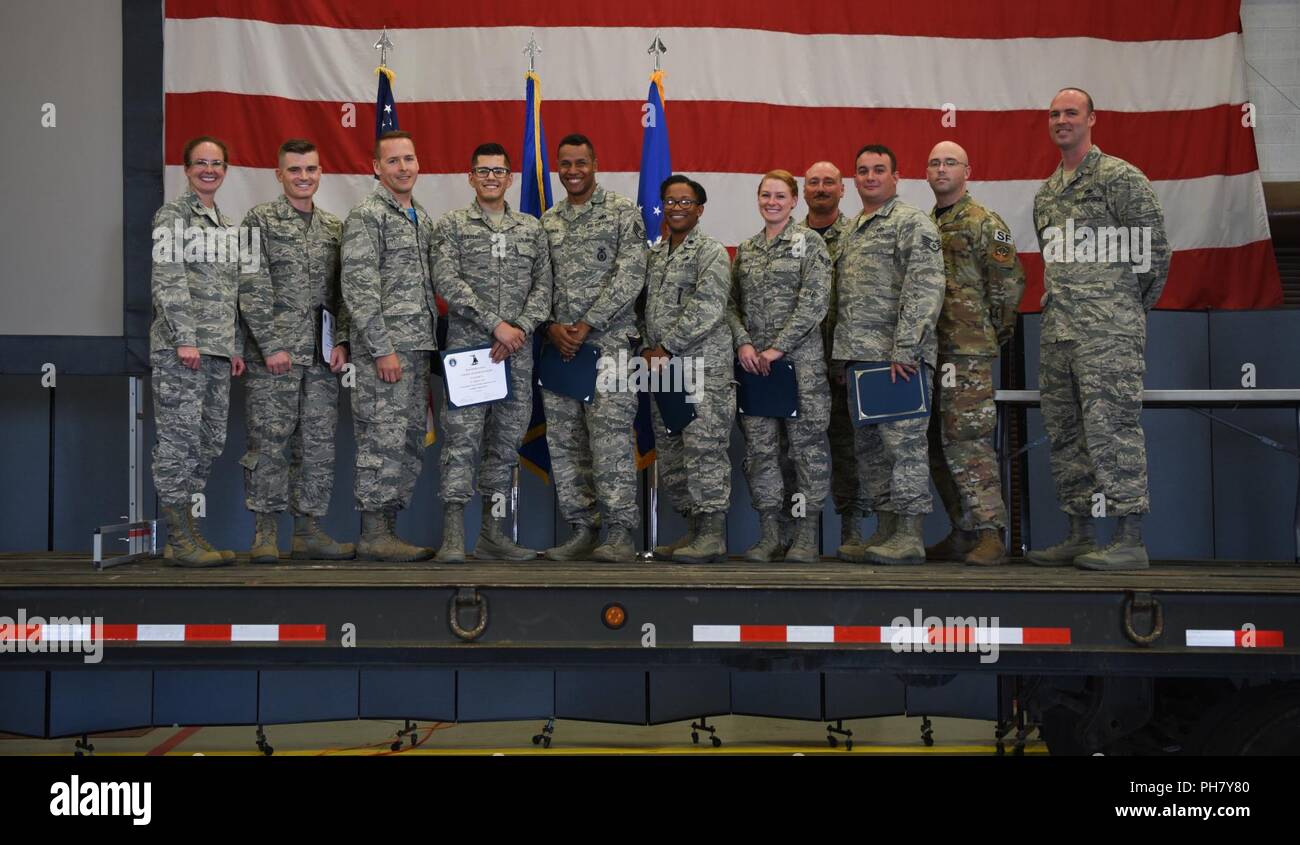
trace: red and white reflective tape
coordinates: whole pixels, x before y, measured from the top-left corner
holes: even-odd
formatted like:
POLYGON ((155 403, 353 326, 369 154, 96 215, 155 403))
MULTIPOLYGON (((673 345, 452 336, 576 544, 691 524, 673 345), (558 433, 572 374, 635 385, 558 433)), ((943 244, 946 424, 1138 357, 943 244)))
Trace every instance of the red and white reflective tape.
POLYGON ((937 628, 873 626, 718 625, 694 625, 693 641, 697 643, 865 643, 923 645, 979 645, 996 643, 1000 645, 1067 645, 1071 643, 1070 628, 1024 627, 951 627, 937 628))
POLYGON ((1186 634, 1186 647, 1258 648, 1284 648, 1284 639, 1283 632, 1278 630, 1225 630, 1187 629, 1186 634))
POLYGON ((92 631, 92 624, 71 625, 26 625, 21 628, 0 628, 0 639, 9 639, 11 630, 21 639, 49 642, 86 642, 96 638, 91 634, 98 634, 98 639, 109 642, 159 643, 164 642, 323 642, 326 637, 326 625, 282 624, 193 624, 169 625, 147 624, 105 624, 97 631, 92 631))

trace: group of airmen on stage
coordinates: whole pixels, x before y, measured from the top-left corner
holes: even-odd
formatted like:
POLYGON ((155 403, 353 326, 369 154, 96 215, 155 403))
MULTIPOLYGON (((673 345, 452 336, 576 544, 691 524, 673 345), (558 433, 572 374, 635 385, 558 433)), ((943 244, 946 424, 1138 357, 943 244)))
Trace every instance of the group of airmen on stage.
MULTIPOLYGON (((762 230, 739 245, 731 261, 722 243, 699 230, 708 192, 688 176, 674 174, 662 184, 663 237, 651 247, 636 204, 597 184, 596 149, 588 138, 574 133, 557 144, 557 175, 568 196, 537 219, 505 203, 513 179, 506 149, 480 144, 468 163, 473 202, 435 221, 413 196, 419 168, 414 138, 396 130, 380 136, 374 148, 375 189, 342 220, 313 204, 322 171, 315 146, 297 139, 281 145, 276 173, 283 195, 250 210, 242 223, 261 240, 255 265, 154 259, 151 354, 157 434, 153 476, 170 535, 164 555, 177 566, 218 566, 235 558, 207 543, 190 507, 224 445, 231 376, 247 375, 246 504, 257 520, 249 559, 258 564, 278 561, 277 516, 292 510, 294 559, 416 561, 436 555, 396 536, 396 513, 408 506, 421 469, 438 294, 448 303, 446 348, 490 346, 494 362, 510 358, 511 395, 493 404, 442 408, 440 491, 445 510, 439 561, 465 560, 464 506, 477 490, 484 504, 476 557, 525 561, 537 555, 510 538, 504 505, 532 406, 534 332, 570 360, 587 343, 607 358, 660 367, 675 357, 703 360, 692 424, 671 436, 653 407, 661 485, 689 525, 685 536, 653 549, 655 558, 696 564, 726 556, 724 517, 731 499, 728 443, 737 412, 734 364, 761 376, 783 357, 794 366, 800 412, 796 419, 738 415, 746 443, 744 470, 761 529, 745 560, 811 562, 819 559, 818 515, 829 492, 842 522, 840 559, 888 565, 944 559, 989 566, 1004 562, 1006 517, 994 448, 993 362, 1014 331, 1025 279, 1008 225, 966 190, 972 167, 963 147, 945 140, 931 150, 925 173, 936 199, 930 215, 899 199, 896 155, 882 144, 861 147, 852 176, 864 208, 856 218, 839 212, 844 183, 835 165, 818 161, 805 175, 806 218, 794 220, 799 186, 787 170, 771 170, 757 184, 762 230), (853 427, 846 405, 845 365, 856 361, 890 361, 892 377, 911 380, 930 367, 934 394, 930 417, 853 427), (339 373, 354 366, 355 497, 363 528, 355 549, 321 530, 332 488, 339 373), (931 478, 953 525, 946 539, 926 549, 920 524, 931 508, 931 478), (332 354, 325 360, 318 333, 321 307, 336 315, 332 354), (861 524, 870 513, 878 516, 876 533, 864 538, 861 524)), ((1158 299, 1170 265, 1161 207, 1142 172, 1092 145, 1093 101, 1082 89, 1065 88, 1052 99, 1047 124, 1062 161, 1035 196, 1033 217, 1040 243, 1053 225, 1147 227, 1153 236, 1149 270, 1121 261, 1046 262, 1039 376, 1058 498, 1071 523, 1066 540, 1028 555, 1033 564, 1107 570, 1146 567, 1139 522, 1149 509, 1141 412, 1146 312, 1158 299), (1093 527, 1099 498, 1120 523, 1110 544, 1100 547, 1093 527)), ((631 561, 639 522, 632 434, 637 394, 599 390, 589 403, 542 390, 558 507, 571 535, 543 555, 552 560, 631 561)), ((229 158, 224 143, 204 136, 184 148, 188 190, 156 212, 154 227, 230 227, 214 201, 229 158)))

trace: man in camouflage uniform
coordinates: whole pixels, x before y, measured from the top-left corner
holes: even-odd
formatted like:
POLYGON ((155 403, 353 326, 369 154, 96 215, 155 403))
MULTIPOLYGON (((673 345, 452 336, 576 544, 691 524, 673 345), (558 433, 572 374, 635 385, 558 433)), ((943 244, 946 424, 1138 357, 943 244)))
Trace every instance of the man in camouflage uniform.
POLYGON ((785 358, 793 364, 798 392, 799 417, 793 419, 740 415, 740 425, 746 439, 745 473, 754 507, 760 514, 760 537, 745 553, 745 559, 756 562, 780 561, 801 563, 819 560, 818 517, 829 489, 830 463, 826 431, 831 408, 820 326, 826 312, 830 286, 830 258, 822 238, 789 216, 798 200, 793 176, 784 171, 772 171, 761 180, 757 198, 765 229, 738 246, 732 268, 732 288, 727 317, 737 358, 745 371, 767 375, 772 362, 785 358), (786 498, 780 467, 780 429, 785 429, 795 476, 792 498, 786 498), (781 515, 788 508, 795 510, 791 544, 787 549, 781 536, 781 515))
POLYGON ((436 311, 429 261, 435 223, 411 194, 420 169, 410 134, 391 130, 376 140, 373 167, 379 180, 373 191, 350 212, 343 226, 342 291, 351 318, 350 337, 356 372, 352 401, 356 439, 355 498, 362 515, 362 534, 356 550, 358 558, 389 561, 428 560, 434 550, 406 543, 394 534, 397 511, 408 505, 422 466, 430 372, 428 355, 436 349, 433 325, 436 311))
POLYGON ((213 550, 193 520, 194 497, 203 493, 212 463, 225 447, 231 377, 243 374, 242 339, 236 322, 240 252, 237 230, 216 205, 215 196, 227 172, 225 144, 205 135, 186 144, 184 156, 188 190, 159 209, 153 220, 152 278, 153 319, 150 332, 153 407, 158 441, 152 454, 155 486, 169 530, 163 558, 171 565, 190 567, 220 566, 234 561, 234 552, 213 550))
MULTIPOLYGON (((636 335, 635 303, 644 285, 647 251, 644 223, 634 202, 596 185, 596 155, 589 139, 577 134, 564 137, 558 145, 557 170, 568 197, 545 212, 541 220, 549 242, 554 278, 551 322, 547 328, 547 340, 558 347, 563 357, 572 358, 584 342, 594 344, 605 361, 617 361, 620 351, 630 358, 630 339, 636 335)), ((548 390, 543 395, 547 424, 547 439, 559 508, 573 532, 565 544, 546 550, 545 556, 553 560, 625 561, 634 558, 632 532, 639 526, 632 431, 638 400, 636 392, 597 392, 590 405, 548 390), (605 503, 609 524, 605 542, 597 546, 600 521, 597 501, 605 503)))
MULTIPOLYGON (((855 184, 865 207, 845 240, 836 263, 838 309, 832 358, 843 361, 891 361, 891 378, 919 378, 921 365, 936 366, 936 325, 943 303, 945 285, 940 237, 936 226, 924 212, 898 199, 896 157, 887 147, 869 144, 860 150, 855 162, 855 184)), ((855 430, 860 482, 879 521, 877 532, 860 545, 841 546, 839 556, 852 561, 886 564, 917 564, 925 560, 921 521, 931 509, 926 435, 929 419, 919 418, 868 425, 855 430)))
MULTIPOLYGON (((830 382, 830 419, 828 431, 831 466, 831 494, 835 509, 841 518, 841 544, 861 543, 861 521, 865 514, 865 504, 859 483, 855 449, 854 429, 848 415, 843 363, 831 360, 837 304, 837 292, 833 276, 827 314, 821 326, 830 382)), ((844 187, 840 170, 830 162, 822 161, 814 164, 806 171, 803 192, 809 211, 803 224, 821 235, 826 244, 833 265, 838 256, 846 234, 852 230, 854 219, 841 213, 839 206, 844 194, 844 187)), ((786 475, 788 490, 792 476, 786 475)))
POLYGON ((1135 167, 1092 146, 1091 129, 1097 120, 1091 97, 1081 89, 1067 88, 1057 93, 1049 109, 1049 130, 1062 155, 1062 165, 1041 185, 1034 202, 1034 222, 1045 263, 1039 380, 1044 424, 1051 441, 1051 463, 1059 501, 1070 519, 1070 534, 1061 544, 1029 553, 1030 562, 1045 566, 1073 565, 1094 570, 1144 569, 1150 564, 1141 536, 1141 516, 1149 511, 1145 446, 1141 418, 1147 312, 1157 303, 1168 274, 1170 256, 1161 207, 1146 177, 1135 167), (1106 548, 1096 549, 1093 517, 1119 515, 1115 536, 1106 548), (1099 248, 1104 237, 1113 247, 1117 239, 1130 250, 1099 248), (1092 236, 1091 242, 1073 241, 1086 233, 1092 236))
POLYGON ((726 557, 724 523, 731 492, 728 447, 736 409, 731 348, 725 322, 730 284, 729 258, 723 244, 696 228, 708 196, 703 186, 680 174, 668 177, 661 186, 661 201, 670 236, 650 249, 643 335, 646 346, 642 356, 666 378, 669 366, 683 368, 703 360, 702 382, 690 385, 696 416, 681 432, 669 435, 656 402, 652 404, 660 478, 674 508, 688 520, 688 534, 674 542, 655 547, 655 557, 689 563, 713 562, 726 557))
POLYGON ((931 217, 938 226, 942 241, 947 287, 937 327, 938 362, 929 430, 929 450, 931 475, 953 525, 947 538, 926 550, 928 560, 961 560, 974 565, 996 565, 1006 560, 1002 535, 1006 522, 999 468, 991 439, 997 422, 991 368, 1000 346, 1012 336, 1025 279, 1010 231, 1000 216, 978 203, 965 189, 971 171, 966 150, 947 140, 934 146, 927 164, 927 179, 937 199, 931 217))
POLYGON ((508 155, 501 145, 489 142, 474 149, 469 177, 476 199, 468 208, 447 213, 437 225, 433 268, 435 288, 448 304, 447 349, 490 346, 493 361, 510 360, 510 396, 494 403, 452 409, 444 400, 444 442, 441 453, 441 495, 444 505, 444 529, 439 561, 464 561, 464 506, 474 491, 474 471, 481 458, 479 477, 483 525, 475 549, 476 558, 520 560, 536 557, 536 551, 518 545, 505 533, 505 507, 532 406, 532 332, 549 316, 552 279, 548 244, 538 219, 511 209, 504 199, 512 180, 508 155))
POLYGON ((345 560, 354 556, 353 544, 338 543, 319 528, 319 519, 327 513, 332 489, 339 386, 337 375, 348 361, 347 316, 343 308, 339 280, 342 222, 313 203, 322 176, 316 147, 306 140, 292 139, 280 145, 276 175, 284 190, 279 198, 250 209, 242 225, 260 236, 261 262, 241 274, 239 304, 248 344, 247 412, 248 448, 240 462, 245 471, 246 506, 255 513, 255 533, 250 553, 252 563, 276 563, 278 559, 277 517, 289 505, 294 511, 293 559, 345 560), (320 340, 322 308, 335 316, 331 359, 323 360, 320 340), (286 460, 285 447, 291 448, 292 458, 286 460))

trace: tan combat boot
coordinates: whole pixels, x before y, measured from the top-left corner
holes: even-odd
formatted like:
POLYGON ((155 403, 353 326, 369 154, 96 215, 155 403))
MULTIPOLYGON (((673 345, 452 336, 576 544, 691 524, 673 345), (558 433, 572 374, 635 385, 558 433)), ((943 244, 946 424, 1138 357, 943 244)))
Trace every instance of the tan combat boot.
POLYGON ((964 560, 968 553, 979 544, 979 532, 965 530, 953 525, 951 532, 941 541, 931 546, 926 547, 925 554, 927 560, 936 561, 955 561, 964 560))
POLYGON ((362 533, 356 548, 356 559, 389 562, 410 562, 427 560, 433 556, 433 550, 408 543, 396 536, 391 526, 395 524, 396 512, 383 512, 367 511, 362 513, 362 533))
POLYGON ((461 563, 466 562, 464 522, 464 506, 460 503, 444 503, 442 542, 436 554, 436 561, 443 563, 461 563))
POLYGON ((491 508, 486 505, 487 496, 483 507, 481 530, 476 542, 474 557, 481 560, 526 560, 535 559, 538 554, 535 550, 521 546, 514 542, 506 532, 506 521, 504 517, 498 518, 492 516, 491 508))
POLYGON ((1033 565, 1049 567, 1073 565, 1077 557, 1095 551, 1095 530, 1092 520, 1083 516, 1070 515, 1070 534, 1061 542, 1046 549, 1030 551, 1025 556, 1033 565))
POLYGON ((760 536, 756 543, 744 552, 744 560, 751 562, 773 562, 782 560, 784 555, 784 547, 781 536, 781 521, 777 512, 760 512, 760 536))
POLYGON ((294 519, 294 527, 291 557, 296 560, 348 560, 355 558, 355 548, 353 544, 336 541, 319 526, 319 517, 308 515, 297 515, 294 519))
POLYGON ((598 527, 575 523, 570 526, 572 533, 566 542, 558 546, 547 549, 543 554, 548 560, 561 561, 589 560, 598 543, 598 527))
POLYGON ((636 553, 632 538, 631 530, 625 526, 613 522, 609 528, 604 542, 592 550, 591 555, 592 560, 604 562, 623 562, 630 561, 634 558, 636 553))
POLYGON ((864 538, 861 532, 861 524, 864 514, 855 508, 847 508, 841 514, 840 546, 862 545, 864 538))
POLYGON ((1141 515, 1131 514, 1121 516, 1114 536, 1109 544, 1104 548, 1080 555, 1073 561, 1077 568, 1100 571, 1123 571, 1149 569, 1149 558, 1144 544, 1141 538, 1141 515))
POLYGON ((269 513, 255 512, 255 534, 249 552, 250 562, 256 564, 271 564, 278 563, 279 557, 277 531, 278 513, 269 513))
POLYGON ((207 551, 216 553, 227 563, 233 563, 237 556, 233 550, 216 550, 202 534, 197 520, 190 509, 186 508, 185 511, 191 535, 197 546, 207 551))
POLYGON ((785 555, 785 562, 792 563, 814 563, 820 561, 820 551, 818 539, 818 522, 815 516, 795 519, 794 538, 785 555))
POLYGON ((897 525, 897 517, 894 513, 885 511, 877 511, 878 526, 876 531, 869 537, 853 545, 841 545, 837 551, 837 557, 842 560, 853 562, 864 562, 864 556, 867 548, 885 541, 895 532, 897 525))
POLYGON ((693 541, 676 549, 671 558, 677 562, 694 564, 719 562, 726 559, 726 543, 724 526, 725 514, 721 512, 711 512, 698 515, 695 519, 696 527, 693 541))
POLYGON ((672 560, 675 553, 680 549, 693 543, 698 533, 700 520, 699 515, 691 514, 686 517, 688 526, 687 533, 672 543, 657 545, 653 550, 652 554, 655 559, 662 560, 672 560))
POLYGON ((167 565, 191 568, 207 568, 223 566, 229 564, 218 553, 204 549, 196 543, 191 531, 187 506, 163 506, 163 515, 168 527, 168 541, 164 548, 163 557, 167 565))
POLYGON ((864 561, 884 565, 912 565, 924 563, 925 557, 925 550, 922 533, 923 515, 898 515, 896 531, 886 540, 874 546, 868 546, 864 553, 864 561))
POLYGON ((1000 565, 1006 562, 1006 550, 1001 537, 1001 533, 997 528, 979 529, 977 533, 978 540, 965 556, 964 561, 967 565, 988 566, 1000 565))

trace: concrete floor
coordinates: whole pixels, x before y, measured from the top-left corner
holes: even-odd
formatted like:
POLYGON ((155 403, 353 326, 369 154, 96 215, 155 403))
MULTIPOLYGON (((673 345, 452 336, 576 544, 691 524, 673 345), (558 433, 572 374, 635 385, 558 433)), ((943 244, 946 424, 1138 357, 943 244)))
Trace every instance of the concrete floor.
MULTIPOLYGON (((768 755, 846 753, 842 739, 835 750, 827 744, 825 723, 742 716, 722 716, 709 720, 724 744, 715 750, 703 734, 699 746, 691 743, 689 721, 652 726, 636 726, 567 721, 556 722, 550 750, 533 744, 532 737, 542 729, 541 721, 477 723, 419 723, 413 748, 408 737, 399 753, 458 755, 519 754, 643 755, 656 754, 763 754, 768 755)), ((845 728, 853 730, 853 754, 948 754, 991 755, 995 753, 994 723, 979 720, 932 718, 934 746, 926 747, 920 739, 921 718, 889 717, 845 722, 845 728)), ((257 755, 254 726, 189 728, 155 728, 91 736, 95 755, 257 755)), ((266 735, 277 756, 376 755, 392 754, 390 744, 403 723, 392 721, 352 721, 266 726, 266 735)), ((0 756, 27 755, 72 755, 76 738, 37 740, 0 734, 0 756)), ((1042 743, 1035 738, 1027 744, 1026 754, 1047 753, 1042 743)))

